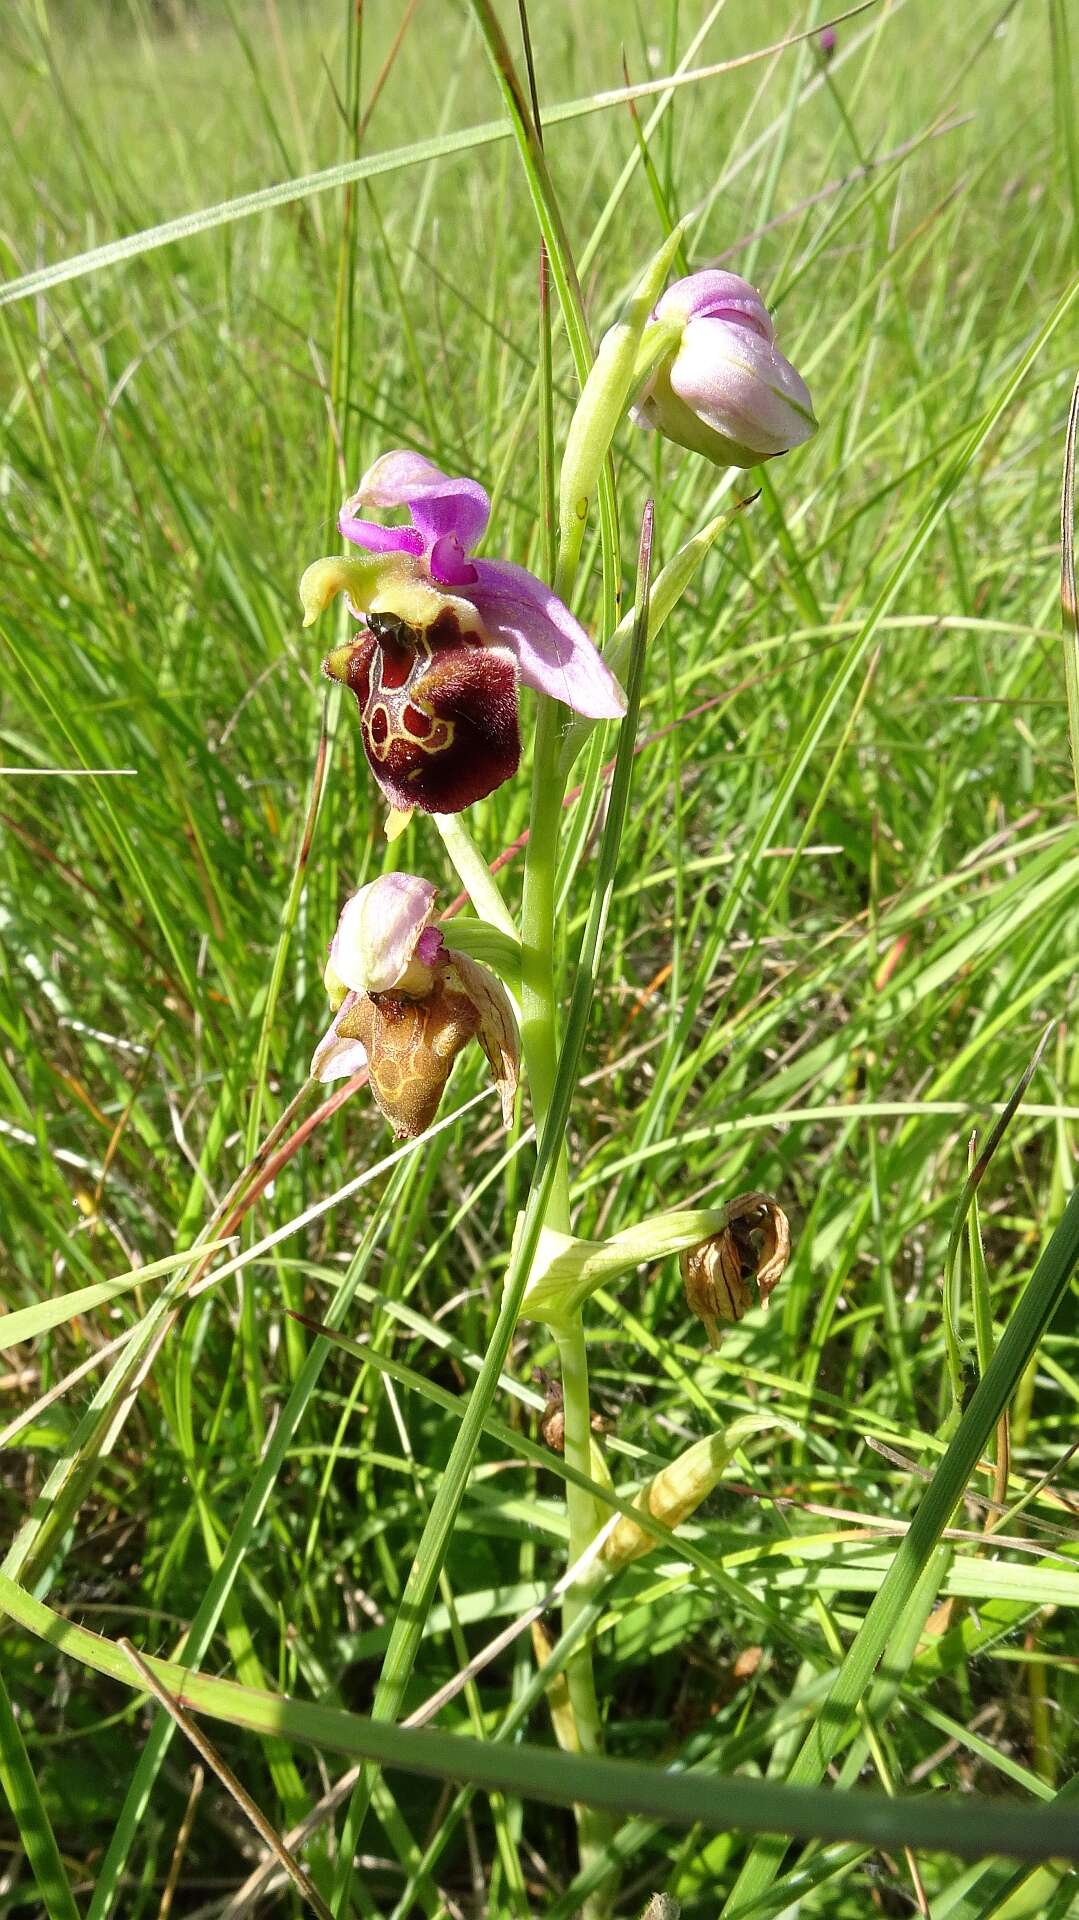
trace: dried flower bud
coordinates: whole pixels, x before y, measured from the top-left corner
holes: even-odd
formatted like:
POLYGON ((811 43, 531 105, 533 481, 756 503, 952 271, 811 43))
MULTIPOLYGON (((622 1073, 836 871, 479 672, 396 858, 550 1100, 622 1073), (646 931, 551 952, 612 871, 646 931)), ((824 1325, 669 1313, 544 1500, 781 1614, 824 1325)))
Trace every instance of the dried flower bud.
POLYGON ((545 1444, 553 1451, 560 1454, 564 1452, 565 1425, 563 1392, 559 1381, 541 1372, 540 1377, 545 1390, 546 1403, 540 1422, 540 1433, 545 1444))
POLYGON ((704 1323, 711 1345, 719 1344, 719 1323, 737 1323, 754 1304, 751 1280, 756 1281, 761 1306, 765 1308, 784 1270, 790 1254, 790 1227, 785 1215, 775 1202, 762 1193, 753 1192, 738 1197, 727 1207, 727 1223, 719 1232, 681 1253, 679 1261, 688 1307, 704 1323))
MULTIPOLYGON (((718 1484, 731 1457, 754 1434, 786 1424, 773 1416, 753 1415, 735 1421, 726 1429, 697 1442, 661 1471, 636 1494, 633 1503, 638 1510, 652 1516, 673 1531, 690 1516, 718 1484)), ((654 1535, 623 1513, 604 1545, 601 1556, 608 1572, 613 1572, 649 1552, 656 1543, 654 1535)))
MULTIPOLYGON (((545 1406, 539 1422, 540 1434, 544 1442, 551 1450, 560 1454, 564 1452, 565 1425, 563 1389, 558 1379, 549 1375, 542 1368, 535 1368, 532 1376, 545 1391, 545 1406)), ((590 1418, 591 1433, 601 1438, 613 1430, 616 1423, 614 1419, 594 1410, 590 1418)), ((601 1453, 594 1440, 592 1444, 594 1477, 601 1482, 609 1482, 609 1475, 601 1453), (597 1461, 603 1464, 603 1471, 598 1470, 597 1461)))

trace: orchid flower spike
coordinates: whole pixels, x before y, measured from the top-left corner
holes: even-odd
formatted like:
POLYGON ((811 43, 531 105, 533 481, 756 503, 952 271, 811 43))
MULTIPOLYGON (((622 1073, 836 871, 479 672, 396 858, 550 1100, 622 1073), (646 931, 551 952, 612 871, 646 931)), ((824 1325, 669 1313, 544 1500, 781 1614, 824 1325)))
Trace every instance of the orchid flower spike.
POLYGON ((624 694, 575 617, 546 585, 518 565, 470 556, 487 527, 490 505, 486 491, 473 479, 448 477, 422 455, 396 450, 376 460, 342 510, 338 525, 343 536, 376 558, 361 561, 327 558, 308 567, 299 586, 307 625, 343 590, 350 611, 365 622, 353 643, 336 649, 323 664, 325 673, 351 688, 359 704, 362 739, 370 768, 393 809, 457 812, 486 796, 515 772, 519 760, 518 691, 521 682, 592 718, 620 717, 625 710, 624 694), (371 510, 407 509, 412 524, 389 526, 362 516, 371 510))
POLYGON ((324 1082, 349 1076, 365 1066, 376 1102, 398 1138, 415 1138, 432 1123, 457 1055, 470 1040, 477 1039, 487 1058, 500 1093, 505 1124, 511 1122, 519 1073, 518 1035, 511 1002, 495 975, 468 956, 448 948, 433 921, 438 890, 428 882, 411 874, 389 873, 361 889, 346 902, 331 944, 325 978, 334 1018, 317 1047, 311 1065, 312 1077, 324 1082))
POLYGON ((639 425, 659 430, 666 438, 719 464, 749 468, 807 441, 818 430, 809 391, 795 368, 776 350, 772 320, 759 293, 739 275, 720 271, 700 271, 669 286, 653 311, 653 325, 674 331, 674 341, 641 394, 634 414, 639 425))

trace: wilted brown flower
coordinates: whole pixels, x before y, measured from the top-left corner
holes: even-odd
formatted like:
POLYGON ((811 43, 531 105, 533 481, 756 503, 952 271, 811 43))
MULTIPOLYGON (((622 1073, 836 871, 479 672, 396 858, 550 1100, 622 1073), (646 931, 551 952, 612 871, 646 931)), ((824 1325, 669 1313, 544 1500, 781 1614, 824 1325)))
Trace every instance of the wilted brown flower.
POLYGON ((540 1421, 540 1431, 543 1441, 553 1451, 561 1454, 564 1450, 565 1418, 562 1386, 558 1380, 538 1370, 536 1376, 544 1387, 546 1403, 540 1421))
POLYGON ((786 1215, 770 1197, 757 1191, 736 1197, 727 1207, 727 1225, 714 1236, 679 1254, 687 1304, 705 1326, 711 1346, 718 1346, 721 1322, 730 1324, 741 1320, 754 1303, 751 1282, 755 1279, 761 1306, 765 1307, 785 1268, 790 1254, 790 1228, 786 1215))
POLYGON ((445 946, 438 929, 428 925, 435 909, 436 888, 414 876, 390 873, 371 884, 346 904, 331 949, 325 978, 335 1015, 313 1058, 311 1072, 321 1082, 339 1078, 366 1066, 375 1100, 399 1138, 415 1138, 432 1123, 457 1054, 474 1038, 482 1047, 499 1090, 506 1125, 512 1121, 518 1074, 518 1036, 512 1004, 496 976, 469 956, 445 946))

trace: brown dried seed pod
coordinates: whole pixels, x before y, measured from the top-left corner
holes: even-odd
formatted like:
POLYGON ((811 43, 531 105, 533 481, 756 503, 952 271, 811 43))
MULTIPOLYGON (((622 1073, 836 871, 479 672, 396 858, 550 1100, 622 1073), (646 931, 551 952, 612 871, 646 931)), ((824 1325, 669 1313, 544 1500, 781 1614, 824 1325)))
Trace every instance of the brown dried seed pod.
POLYGON ((553 1451, 561 1454, 564 1450, 565 1423, 562 1388, 558 1381, 544 1374, 541 1378, 545 1390, 546 1404, 540 1422, 540 1433, 545 1444, 553 1451))
POLYGON ((785 1268, 790 1254, 790 1228, 786 1215, 770 1197, 757 1191, 737 1196, 727 1207, 727 1225, 718 1233, 679 1255, 687 1305, 704 1324, 711 1344, 718 1346, 720 1323, 734 1324, 741 1319, 754 1303, 751 1282, 755 1279, 761 1306, 765 1307, 785 1268))

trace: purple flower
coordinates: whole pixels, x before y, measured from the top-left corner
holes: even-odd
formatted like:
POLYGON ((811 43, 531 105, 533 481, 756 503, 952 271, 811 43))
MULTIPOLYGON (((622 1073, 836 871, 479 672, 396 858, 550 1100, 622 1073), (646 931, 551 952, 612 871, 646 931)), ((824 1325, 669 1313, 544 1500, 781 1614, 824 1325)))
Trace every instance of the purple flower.
POLYGON ((346 591, 350 610, 367 623, 350 646, 337 649, 323 665, 327 674, 349 686, 359 702, 363 742, 371 769, 394 809, 456 812, 485 796, 515 772, 519 760, 518 691, 521 682, 592 718, 619 717, 625 710, 624 695, 577 620, 549 588, 519 565, 471 557, 471 548, 483 537, 489 514, 489 497, 474 480, 447 476, 421 455, 395 450, 376 461, 342 511, 338 524, 344 537, 377 557, 376 561, 323 560, 308 568, 299 587, 308 625, 338 591, 346 591), (368 510, 407 509, 412 524, 387 526, 363 516, 368 510))
POLYGON ((710 269, 673 283, 656 305, 654 322, 681 323, 680 337, 650 379, 637 405, 637 423, 660 430, 667 438, 722 465, 751 467, 807 441, 817 429, 809 392, 800 376, 775 347, 773 322, 759 293, 738 275, 710 269))
POLYGON ((818 47, 821 54, 826 60, 830 59, 834 53, 837 45, 837 35, 834 26, 826 26, 820 32, 818 38, 818 47))
POLYGON ((511 1122, 519 1072, 518 1036, 511 1002, 494 974, 469 957, 445 946, 440 931, 430 924, 435 910, 436 888, 414 875, 386 874, 351 897, 343 908, 331 946, 325 981, 335 1014, 312 1059, 311 1074, 322 1082, 350 1076, 366 1065, 375 1101, 399 1138, 415 1138, 432 1123, 457 1054, 473 1039, 480 1042, 500 1093, 505 1124, 511 1122))

